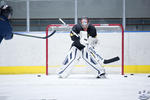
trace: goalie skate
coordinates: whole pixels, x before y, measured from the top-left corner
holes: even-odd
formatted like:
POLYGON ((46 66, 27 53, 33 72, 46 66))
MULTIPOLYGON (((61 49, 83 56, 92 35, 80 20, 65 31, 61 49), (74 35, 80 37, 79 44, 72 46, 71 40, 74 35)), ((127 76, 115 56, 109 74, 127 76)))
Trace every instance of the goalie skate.
POLYGON ((106 79, 106 76, 105 75, 107 74, 103 73, 101 74, 99 74, 96 78, 102 79, 106 79))

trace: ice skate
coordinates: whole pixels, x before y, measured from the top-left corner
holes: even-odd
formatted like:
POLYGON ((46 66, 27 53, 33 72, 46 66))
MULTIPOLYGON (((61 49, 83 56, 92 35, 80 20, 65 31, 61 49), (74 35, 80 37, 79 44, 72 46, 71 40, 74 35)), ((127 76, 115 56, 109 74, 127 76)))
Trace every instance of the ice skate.
POLYGON ((106 75, 107 74, 103 73, 96 76, 98 77, 95 78, 106 79, 106 75))

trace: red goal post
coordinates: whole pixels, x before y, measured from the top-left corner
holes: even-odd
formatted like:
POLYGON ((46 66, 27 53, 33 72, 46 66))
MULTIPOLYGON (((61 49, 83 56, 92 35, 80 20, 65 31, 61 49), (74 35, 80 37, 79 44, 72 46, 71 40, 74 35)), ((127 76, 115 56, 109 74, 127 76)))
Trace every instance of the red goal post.
MULTIPOLYGON (((124 75, 124 30, 122 24, 93 24, 96 28, 97 26, 100 27, 100 26, 113 27, 113 26, 116 27, 116 26, 120 27, 122 33, 121 34, 121 74, 124 75)), ((65 26, 62 24, 50 24, 52 25, 48 25, 46 28, 46 35, 47 37, 49 33, 49 29, 53 27, 58 28, 58 29, 62 27, 70 27, 70 28, 74 26, 74 24, 67 24, 67 26, 65 26)), ((48 55, 48 37, 46 40, 46 75, 48 75, 48 65, 49 67, 48 58, 49 58, 48 55)), ((57 29, 56 32, 57 34, 57 29)))

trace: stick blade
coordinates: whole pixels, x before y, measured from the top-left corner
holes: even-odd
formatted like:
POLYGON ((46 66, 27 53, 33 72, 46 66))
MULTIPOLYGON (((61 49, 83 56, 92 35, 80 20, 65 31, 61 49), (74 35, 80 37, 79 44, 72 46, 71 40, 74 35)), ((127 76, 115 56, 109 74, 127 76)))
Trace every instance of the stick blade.
POLYGON ((106 59, 104 60, 104 64, 107 64, 121 60, 120 59, 118 56, 110 59, 106 59))

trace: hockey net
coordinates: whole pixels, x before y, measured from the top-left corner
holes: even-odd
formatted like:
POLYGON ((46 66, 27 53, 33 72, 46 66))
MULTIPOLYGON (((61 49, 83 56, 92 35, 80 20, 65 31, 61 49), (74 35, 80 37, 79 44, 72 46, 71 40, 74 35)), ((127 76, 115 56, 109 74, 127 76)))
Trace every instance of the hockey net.
MULTIPOLYGON (((108 64, 104 64, 103 66, 105 67, 106 71, 106 73, 121 74, 123 75, 124 73, 124 33, 122 25, 118 24, 92 24, 96 27, 98 35, 97 36, 99 42, 96 48, 97 53, 101 55, 103 58, 107 59, 112 58, 115 56, 119 56, 120 60, 116 62, 108 64)), ((55 74, 57 70, 61 65, 62 67, 62 63, 65 58, 66 55, 70 48, 72 42, 69 34, 74 24, 69 24, 66 26, 65 26, 61 24, 55 24, 51 25, 48 25, 46 29, 46 36, 54 30, 56 30, 56 34, 54 34, 51 38, 47 39, 46 40, 46 75, 51 74, 55 74)), ((73 73, 79 74, 82 73, 93 73, 93 72, 89 67, 85 65, 84 61, 81 60, 74 68, 72 72, 73 73)))

